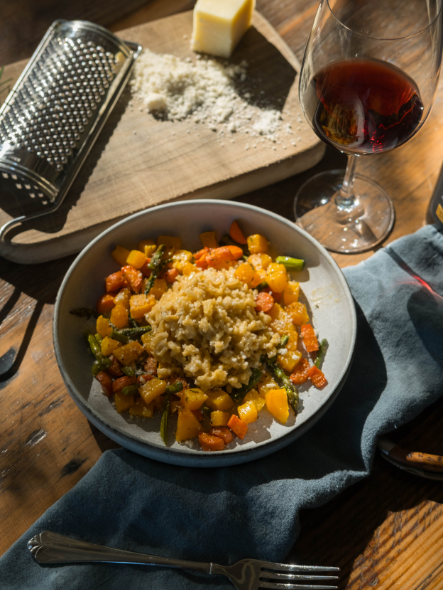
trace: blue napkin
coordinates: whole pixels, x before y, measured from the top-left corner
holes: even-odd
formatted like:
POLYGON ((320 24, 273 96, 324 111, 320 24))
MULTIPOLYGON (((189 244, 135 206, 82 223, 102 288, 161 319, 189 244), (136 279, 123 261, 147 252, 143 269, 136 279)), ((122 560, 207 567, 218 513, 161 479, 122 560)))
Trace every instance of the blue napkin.
POLYGON ((410 420, 443 393, 443 237, 434 226, 426 226, 413 235, 399 239, 358 266, 345 269, 345 274, 355 299, 358 319, 358 333, 354 362, 347 382, 331 409, 307 434, 279 452, 248 464, 218 469, 183 468, 159 463, 124 450, 108 451, 81 481, 38 520, 34 525, 0 560, 0 576, 2 590, 103 589, 137 589, 156 588, 180 590, 200 588, 233 588, 226 579, 187 571, 132 565, 93 564, 54 566, 39 566, 26 548, 27 541, 38 532, 48 530, 98 544, 157 555, 227 564, 245 557, 253 557, 276 561, 284 560, 299 534, 299 510, 320 506, 345 488, 369 475, 378 436, 388 432, 410 420))

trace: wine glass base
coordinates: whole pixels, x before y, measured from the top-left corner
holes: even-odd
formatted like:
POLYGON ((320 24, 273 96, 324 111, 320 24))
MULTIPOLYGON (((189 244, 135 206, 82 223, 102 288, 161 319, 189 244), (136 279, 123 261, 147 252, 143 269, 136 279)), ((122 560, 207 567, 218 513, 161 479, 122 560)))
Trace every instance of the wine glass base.
POLYGON ((395 216, 393 203, 381 186, 367 177, 356 174, 353 187, 356 200, 355 208, 341 209, 336 206, 334 197, 341 188, 345 170, 333 170, 319 173, 303 184, 297 193, 294 204, 295 222, 329 250, 338 253, 357 253, 371 249, 382 241, 389 233, 393 227, 395 216))

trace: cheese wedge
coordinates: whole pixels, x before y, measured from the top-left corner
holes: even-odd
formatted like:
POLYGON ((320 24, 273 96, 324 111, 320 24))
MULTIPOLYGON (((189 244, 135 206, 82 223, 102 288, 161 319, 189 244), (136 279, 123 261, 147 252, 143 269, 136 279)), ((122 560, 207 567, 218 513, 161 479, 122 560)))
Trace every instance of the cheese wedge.
POLYGON ((255 0, 198 0, 195 6, 193 16, 193 31, 191 47, 194 51, 202 52, 225 58, 229 58, 238 43, 250 25, 255 4, 255 0))

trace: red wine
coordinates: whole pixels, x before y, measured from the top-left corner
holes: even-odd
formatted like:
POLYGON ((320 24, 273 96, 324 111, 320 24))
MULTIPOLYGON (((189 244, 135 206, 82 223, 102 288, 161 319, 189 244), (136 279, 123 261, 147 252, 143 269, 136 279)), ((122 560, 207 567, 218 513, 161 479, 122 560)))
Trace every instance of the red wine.
POLYGON ((378 153, 392 149, 404 143, 415 133, 423 114, 423 106, 417 86, 414 81, 398 68, 382 61, 356 58, 332 63, 317 73, 312 80, 303 98, 306 114, 312 119, 314 128, 320 137, 344 152, 358 154, 378 153))

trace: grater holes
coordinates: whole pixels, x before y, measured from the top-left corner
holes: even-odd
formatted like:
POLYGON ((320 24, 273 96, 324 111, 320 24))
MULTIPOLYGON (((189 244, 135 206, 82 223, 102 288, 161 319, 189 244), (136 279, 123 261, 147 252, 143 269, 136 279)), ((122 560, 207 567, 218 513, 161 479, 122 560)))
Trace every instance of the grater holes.
POLYGON ((2 175, 4 179, 8 179, 9 178, 9 174, 5 172, 3 172, 2 175))
POLYGON ((16 183, 16 185, 15 185, 17 189, 21 190, 23 188, 21 184, 20 183, 16 183))

